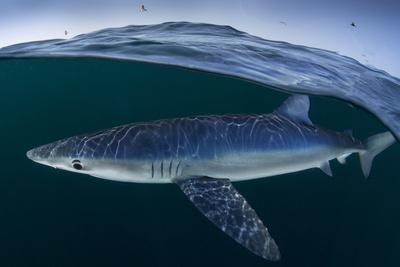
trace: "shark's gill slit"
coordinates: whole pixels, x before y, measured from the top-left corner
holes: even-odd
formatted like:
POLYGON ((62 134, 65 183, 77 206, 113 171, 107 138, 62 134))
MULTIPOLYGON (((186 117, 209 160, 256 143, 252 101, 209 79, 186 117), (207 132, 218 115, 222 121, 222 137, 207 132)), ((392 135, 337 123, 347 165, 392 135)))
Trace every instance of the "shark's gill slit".
POLYGON ((169 177, 171 177, 172 166, 173 160, 170 160, 169 169, 169 177))
POLYGON ((154 178, 154 162, 152 162, 151 165, 151 178, 154 178))
POLYGON ((163 161, 161 161, 160 172, 161 174, 161 178, 163 178, 164 171, 163 168, 163 161))
POLYGON ((182 161, 179 161, 176 167, 175 175, 178 176, 179 169, 181 162, 182 161))

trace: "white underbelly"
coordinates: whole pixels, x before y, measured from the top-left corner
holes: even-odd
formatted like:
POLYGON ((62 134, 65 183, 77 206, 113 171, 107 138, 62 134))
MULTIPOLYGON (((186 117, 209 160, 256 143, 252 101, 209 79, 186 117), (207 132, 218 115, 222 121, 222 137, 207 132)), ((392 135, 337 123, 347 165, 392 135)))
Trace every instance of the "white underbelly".
POLYGON ((299 150, 301 151, 257 153, 244 153, 223 157, 219 159, 207 160, 201 160, 188 162, 187 166, 183 171, 182 175, 202 175, 217 178, 227 178, 233 181, 239 181, 266 177, 295 172, 313 168, 318 168, 324 163, 339 156, 341 153, 318 150, 311 151, 299 150))
POLYGON ((255 152, 237 153, 218 158, 210 159, 195 159, 191 160, 183 159, 170 161, 168 160, 152 162, 146 161, 120 161, 117 169, 114 162, 111 168, 107 168, 108 161, 98 161, 97 172, 84 172, 87 174, 100 178, 118 181, 128 182, 149 183, 170 183, 177 178, 193 176, 206 176, 215 178, 228 179, 234 181, 238 181, 261 178, 300 171, 312 168, 317 168, 328 161, 338 157, 342 155, 351 153, 353 151, 339 151, 334 149, 324 148, 286 151, 266 152, 255 152))

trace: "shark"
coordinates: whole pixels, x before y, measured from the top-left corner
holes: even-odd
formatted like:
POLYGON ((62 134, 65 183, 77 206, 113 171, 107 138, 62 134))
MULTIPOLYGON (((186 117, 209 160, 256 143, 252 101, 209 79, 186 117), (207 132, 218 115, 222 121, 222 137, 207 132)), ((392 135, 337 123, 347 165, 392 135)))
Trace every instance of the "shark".
POLYGON ((359 155, 363 174, 368 177, 374 157, 397 141, 390 132, 379 133, 362 141, 357 139, 349 132, 342 132, 326 129, 315 125, 308 116, 310 105, 309 97, 304 95, 292 95, 279 107, 271 113, 256 115, 215 115, 168 119, 124 125, 92 133, 74 136, 32 149, 27 152, 27 157, 35 162, 60 169, 115 181, 143 183, 175 183, 200 212, 222 231, 253 253, 267 260, 276 261, 281 258, 281 253, 269 230, 243 196, 233 187, 232 182, 256 179, 296 172, 318 167, 328 175, 333 176, 329 162, 335 159, 344 164, 347 157, 354 153, 359 155))

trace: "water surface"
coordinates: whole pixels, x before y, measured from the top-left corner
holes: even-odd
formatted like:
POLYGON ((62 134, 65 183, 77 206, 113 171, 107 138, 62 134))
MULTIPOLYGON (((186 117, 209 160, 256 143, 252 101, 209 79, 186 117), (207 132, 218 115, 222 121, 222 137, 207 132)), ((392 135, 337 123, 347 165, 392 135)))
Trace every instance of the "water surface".
POLYGON ((128 26, 119 28, 111 28, 77 36, 68 40, 57 39, 20 44, 0 49, 0 58, 17 57, 31 58, 36 57, 97 57, 148 62, 178 66, 234 76, 246 79, 280 91, 329 96, 341 99, 361 107, 376 115, 400 139, 400 80, 383 71, 368 67, 351 58, 330 51, 287 43, 266 40, 237 30, 231 27, 199 23, 177 22, 169 22, 153 25, 128 26))

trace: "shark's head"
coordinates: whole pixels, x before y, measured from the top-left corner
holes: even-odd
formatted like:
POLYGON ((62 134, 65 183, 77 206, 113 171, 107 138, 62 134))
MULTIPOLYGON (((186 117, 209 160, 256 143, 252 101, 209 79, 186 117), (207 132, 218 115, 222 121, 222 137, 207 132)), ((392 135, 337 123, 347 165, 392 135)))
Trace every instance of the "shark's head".
POLYGON ((27 157, 33 161, 45 165, 65 170, 76 172, 85 173, 89 173, 93 168, 93 158, 91 158, 86 155, 82 155, 78 150, 78 137, 72 137, 41 146, 30 150, 26 153, 27 157))
POLYGON ((35 162, 55 168, 89 175, 105 179, 121 181, 146 182, 149 178, 151 167, 145 162, 137 160, 116 158, 112 153, 104 153, 104 151, 108 152, 113 150, 113 148, 108 149, 107 144, 103 145, 102 142, 97 143, 92 140, 86 136, 76 136, 70 138, 64 139, 29 150, 26 154, 28 158, 35 162))

